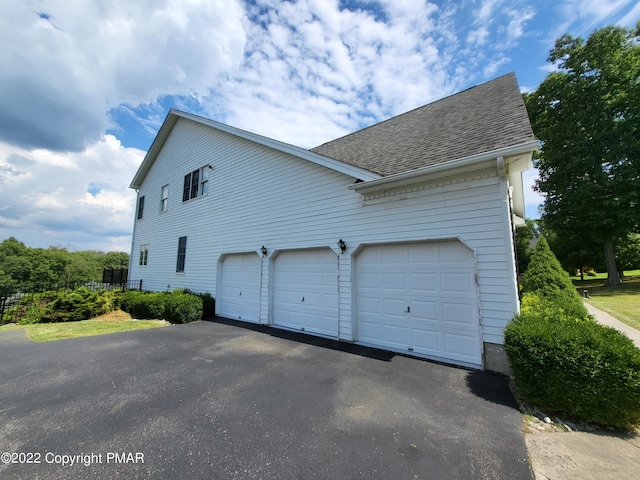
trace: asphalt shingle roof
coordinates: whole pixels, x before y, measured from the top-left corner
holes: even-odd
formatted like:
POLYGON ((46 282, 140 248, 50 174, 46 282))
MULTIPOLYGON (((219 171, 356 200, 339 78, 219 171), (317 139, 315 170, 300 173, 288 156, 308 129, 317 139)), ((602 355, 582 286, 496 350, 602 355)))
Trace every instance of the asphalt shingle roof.
POLYGON ((510 73, 434 102, 311 149, 311 151, 385 176, 455 160, 473 155, 535 140, 523 99, 514 73, 510 73))

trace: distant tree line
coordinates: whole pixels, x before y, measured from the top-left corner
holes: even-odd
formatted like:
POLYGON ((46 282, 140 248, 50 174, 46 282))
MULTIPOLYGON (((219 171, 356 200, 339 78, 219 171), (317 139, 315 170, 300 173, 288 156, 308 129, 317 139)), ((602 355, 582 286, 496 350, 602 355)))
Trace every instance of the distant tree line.
POLYGON ((39 290, 62 285, 79 285, 94 281, 101 282, 103 269, 113 269, 128 268, 129 260, 129 254, 122 252, 106 252, 91 250, 70 252, 64 248, 50 247, 46 249, 29 247, 12 237, 0 242, 0 286, 8 286, 21 290, 39 290))

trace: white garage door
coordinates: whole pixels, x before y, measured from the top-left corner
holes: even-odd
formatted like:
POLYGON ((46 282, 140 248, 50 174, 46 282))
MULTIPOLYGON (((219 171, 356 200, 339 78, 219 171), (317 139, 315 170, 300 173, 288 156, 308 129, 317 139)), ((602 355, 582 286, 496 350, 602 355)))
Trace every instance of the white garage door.
POLYGON ((482 363, 479 311, 475 279, 475 264, 473 252, 460 242, 452 240, 433 243, 425 243, 367 246, 356 256, 356 298, 357 338, 360 343, 456 363, 481 367, 482 363))
POLYGON ((259 323, 260 291, 260 258, 256 253, 228 254, 223 260, 221 270, 220 292, 218 296, 219 308, 219 315, 228 318, 259 323))
POLYGON ((320 249, 282 252, 275 257, 273 269, 274 274, 273 285, 273 325, 320 335, 334 337, 338 337, 338 288, 337 255, 329 249, 320 249))

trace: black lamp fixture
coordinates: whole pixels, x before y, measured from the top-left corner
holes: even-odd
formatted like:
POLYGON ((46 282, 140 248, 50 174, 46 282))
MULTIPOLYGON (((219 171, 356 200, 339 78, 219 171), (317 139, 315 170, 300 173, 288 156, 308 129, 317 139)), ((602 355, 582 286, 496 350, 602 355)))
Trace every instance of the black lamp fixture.
POLYGON ((342 253, 345 253, 346 249, 347 251, 347 246, 345 242, 341 239, 339 239, 338 244, 339 247, 342 253))
POLYGON ((267 250, 265 246, 263 245, 260 250, 264 257, 265 256, 267 255, 267 250))

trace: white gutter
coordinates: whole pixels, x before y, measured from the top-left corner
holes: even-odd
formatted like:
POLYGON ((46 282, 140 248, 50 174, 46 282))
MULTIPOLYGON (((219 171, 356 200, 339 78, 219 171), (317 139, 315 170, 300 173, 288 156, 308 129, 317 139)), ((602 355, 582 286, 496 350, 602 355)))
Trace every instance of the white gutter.
POLYGON ((490 160, 494 160, 499 157, 506 157, 531 152, 540 148, 540 143, 537 139, 525 143, 494 150, 437 164, 387 176, 380 179, 373 180, 350 185, 349 188, 358 191, 370 187, 385 186, 390 183, 401 183, 406 180, 413 179, 418 176, 432 174, 444 171, 458 167, 463 167, 484 161, 490 160))

